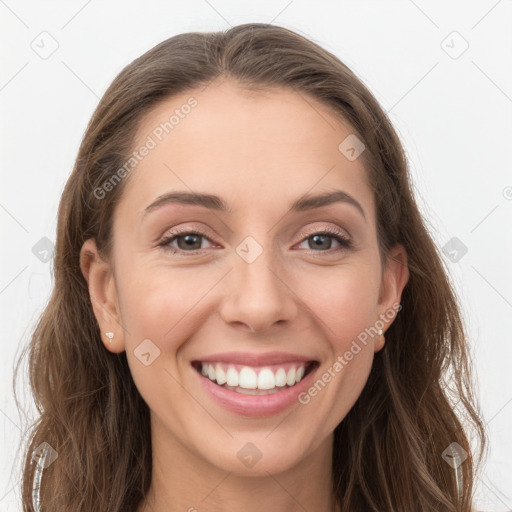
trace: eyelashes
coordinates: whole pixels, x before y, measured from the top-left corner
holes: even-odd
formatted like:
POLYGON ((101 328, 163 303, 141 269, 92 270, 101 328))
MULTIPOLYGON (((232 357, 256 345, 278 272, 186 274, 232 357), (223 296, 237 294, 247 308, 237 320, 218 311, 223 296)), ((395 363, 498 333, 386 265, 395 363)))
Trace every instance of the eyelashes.
POLYGON ((174 253, 178 252, 182 252, 190 254, 196 254, 202 250, 202 249, 192 251, 184 250, 180 248, 175 248, 170 245, 173 241, 191 236, 207 239, 207 240, 211 241, 205 234, 191 230, 186 231, 180 231, 173 233, 163 239, 158 245, 161 247, 174 253))
POLYGON ((340 231, 334 228, 324 228, 320 230, 313 230, 305 233, 301 241, 301 244, 311 238, 318 236, 332 238, 342 246, 333 250, 329 247, 327 251, 312 251, 315 252, 333 252, 335 251, 352 249, 353 245, 352 241, 348 238, 340 231))
MULTIPOLYGON (((323 237, 329 239, 334 239, 340 246, 334 249, 329 246, 326 250, 322 250, 309 249, 308 253, 330 254, 345 250, 349 250, 353 248, 353 244, 351 240, 346 237, 342 232, 332 228, 324 228, 320 230, 315 230, 305 233, 299 244, 300 245, 312 238, 313 239, 320 242, 320 248, 322 244, 318 237, 323 237)), ((190 237, 201 239, 205 239, 214 244, 205 234, 195 230, 178 230, 171 233, 167 236, 157 245, 164 250, 169 251, 174 254, 187 255, 197 255, 206 249, 202 248, 190 250, 172 246, 171 243, 181 239, 190 240, 190 237)))

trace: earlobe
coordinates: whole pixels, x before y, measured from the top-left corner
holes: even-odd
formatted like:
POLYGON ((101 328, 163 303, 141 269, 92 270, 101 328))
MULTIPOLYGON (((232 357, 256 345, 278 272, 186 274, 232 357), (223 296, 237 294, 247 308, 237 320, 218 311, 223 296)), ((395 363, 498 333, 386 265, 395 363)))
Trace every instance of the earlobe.
POLYGON ((121 323, 114 277, 110 264, 102 259, 99 253, 94 239, 88 239, 83 245, 80 252, 80 267, 88 286, 90 300, 99 328, 102 340, 109 351, 116 353, 122 352, 125 348, 124 346, 123 331, 121 323))

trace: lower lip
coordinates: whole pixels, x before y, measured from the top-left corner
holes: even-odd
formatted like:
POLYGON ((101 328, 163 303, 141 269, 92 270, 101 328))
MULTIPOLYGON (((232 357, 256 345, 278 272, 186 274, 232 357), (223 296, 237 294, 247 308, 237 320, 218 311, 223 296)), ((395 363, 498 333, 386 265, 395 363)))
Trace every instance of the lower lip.
POLYGON ((309 386, 318 367, 314 367, 299 383, 293 386, 271 394, 263 395, 248 395, 239 393, 223 388, 202 375, 197 370, 193 369, 194 373, 200 378, 201 383, 213 400, 226 409, 237 414, 252 417, 261 417, 274 415, 286 410, 295 403, 298 403, 298 395, 306 391, 309 386))

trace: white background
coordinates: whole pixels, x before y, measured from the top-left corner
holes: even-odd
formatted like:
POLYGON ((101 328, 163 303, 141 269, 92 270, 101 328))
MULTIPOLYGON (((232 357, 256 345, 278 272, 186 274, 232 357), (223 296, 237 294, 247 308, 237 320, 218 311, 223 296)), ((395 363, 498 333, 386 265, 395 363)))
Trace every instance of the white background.
MULTIPOLYGON (((270 22, 296 30, 337 55, 365 82, 389 114, 407 149, 419 202, 435 241, 442 247, 455 236, 467 247, 467 252, 458 262, 446 261, 461 300, 470 335, 481 405, 491 442, 486 463, 478 480, 478 508, 487 511, 512 510, 512 382, 511 375, 512 337, 510 331, 512 312, 512 151, 512 0, 458 1, 310 1, 298 0, 237 2, 233 0, 196 0, 187 2, 71 0, 56 2, 0 0, 0 38, 3 50, 0 73, 1 164, 0 219, 2 241, 0 287, 1 332, 2 336, 0 425, 2 434, 0 446, 0 511, 20 511, 18 483, 19 443, 27 426, 15 407, 12 389, 13 366, 49 296, 52 283, 51 262, 42 262, 31 250, 44 236, 54 242, 59 198, 74 161, 83 132, 97 102, 117 73, 129 62, 159 42, 181 32, 222 30, 243 22, 270 22), (52 44, 59 47, 47 59, 36 53, 50 50, 52 44)), ((18 389, 28 414, 33 413, 26 377, 18 389)))

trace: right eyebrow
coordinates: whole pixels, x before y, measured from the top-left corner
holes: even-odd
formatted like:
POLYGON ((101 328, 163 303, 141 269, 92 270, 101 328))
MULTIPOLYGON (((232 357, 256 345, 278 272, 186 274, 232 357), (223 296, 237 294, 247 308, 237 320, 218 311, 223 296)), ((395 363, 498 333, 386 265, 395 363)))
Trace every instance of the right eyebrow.
POLYGON ((164 205, 174 203, 201 206, 206 208, 224 212, 227 213, 231 213, 232 211, 228 204, 218 196, 210 194, 184 192, 179 191, 166 193, 160 196, 144 210, 143 216, 146 216, 150 212, 164 205))

